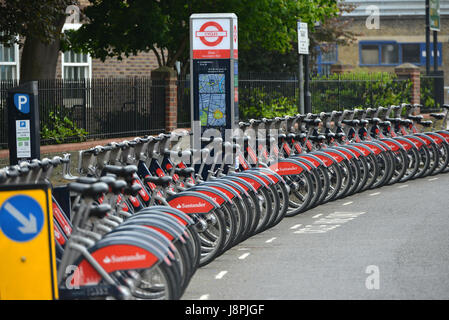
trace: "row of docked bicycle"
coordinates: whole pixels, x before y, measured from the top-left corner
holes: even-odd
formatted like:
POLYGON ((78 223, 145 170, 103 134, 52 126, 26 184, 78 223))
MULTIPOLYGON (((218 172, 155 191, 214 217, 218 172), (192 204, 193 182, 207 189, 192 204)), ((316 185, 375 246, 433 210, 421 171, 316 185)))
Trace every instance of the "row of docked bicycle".
MULTIPOLYGON (((180 299, 197 268, 206 265, 230 248, 251 236, 276 225, 286 216, 293 216, 317 205, 373 188, 448 171, 449 132, 444 131, 418 133, 418 127, 432 125, 420 116, 413 116, 412 112, 417 105, 402 105, 383 108, 314 114, 241 122, 232 142, 223 141, 221 137, 201 138, 204 148, 200 150, 171 148, 171 140, 186 133, 150 136, 120 143, 113 143, 79 152, 78 176, 72 176, 70 169, 70 154, 51 159, 35 160, 0 170, 1 183, 31 183, 50 179, 55 167, 61 164, 64 179, 76 181, 67 185, 73 197, 70 206, 64 206, 60 195, 53 195, 53 208, 60 296, 67 299, 80 298, 180 299), (404 108, 405 118, 400 117, 404 108), (199 153, 199 162, 194 156, 199 153)), ((434 118, 447 120, 448 106, 444 106, 447 114, 434 114, 434 118)))

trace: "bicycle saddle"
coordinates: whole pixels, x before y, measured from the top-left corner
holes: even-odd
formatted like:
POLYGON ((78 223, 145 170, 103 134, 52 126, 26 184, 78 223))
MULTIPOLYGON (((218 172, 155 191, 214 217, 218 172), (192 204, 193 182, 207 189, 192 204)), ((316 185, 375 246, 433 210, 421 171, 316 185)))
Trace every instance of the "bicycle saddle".
POLYGON ((108 204, 94 204, 96 205, 92 205, 89 210, 89 216, 101 219, 105 217, 110 210, 111 212, 111 206, 108 204))
POLYGON ((434 123, 430 120, 425 120, 427 121, 420 121, 419 124, 425 127, 429 127, 434 123))
POLYGON ((137 166, 133 165, 122 166, 112 165, 107 165, 102 169, 106 172, 112 173, 118 176, 118 177, 129 178, 133 176, 137 171, 137 166))
POLYGON ((436 113, 430 113, 430 117, 431 116, 435 118, 440 120, 443 119, 444 119, 445 115, 446 114, 436 113))
POLYGON ((135 184, 131 186, 129 186, 127 185, 123 190, 123 194, 128 195, 134 196, 135 197, 142 188, 139 184, 135 184))
POLYGON ((172 177, 168 176, 157 177, 151 176, 149 176, 144 178, 144 182, 148 183, 149 182, 154 184, 158 186, 166 187, 170 186, 169 185, 172 181, 173 180, 172 177))
POLYGON ((107 184, 103 182, 98 182, 91 184, 84 184, 76 182, 73 182, 68 184, 68 186, 69 190, 79 194, 83 196, 94 198, 94 199, 98 197, 102 194, 108 191, 108 189, 109 189, 107 184))
POLYGON ((195 169, 193 168, 175 168, 174 173, 182 177, 188 177, 195 173, 195 169))

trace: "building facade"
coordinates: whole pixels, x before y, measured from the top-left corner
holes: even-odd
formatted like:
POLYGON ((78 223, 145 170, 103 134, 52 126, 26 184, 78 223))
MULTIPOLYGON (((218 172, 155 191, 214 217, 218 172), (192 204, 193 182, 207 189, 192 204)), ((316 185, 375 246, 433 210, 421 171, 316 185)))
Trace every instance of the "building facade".
MULTIPOLYGON (((91 58, 89 54, 80 54, 72 52, 61 52, 59 56, 56 71, 55 78, 60 79, 77 80, 87 78, 115 78, 138 77, 150 77, 151 71, 159 67, 157 60, 153 52, 142 52, 135 56, 125 57, 121 60, 114 58, 109 58, 104 62, 98 59, 91 58)), ((21 52, 18 45, 6 46, 0 44, 0 80, 10 80, 19 79, 20 73, 20 58, 21 52)), ((79 0, 79 6, 69 6, 66 11, 68 15, 63 31, 70 29, 76 29, 81 26, 79 13, 82 8, 90 3, 86 0, 79 0)))
MULTIPOLYGON (((425 0, 386 0, 380 1, 358 0, 348 0, 347 3, 351 3, 356 6, 355 10, 344 15, 343 18, 353 20, 348 29, 360 35, 353 44, 345 46, 335 46, 333 51, 321 55, 319 68, 328 73, 332 64, 338 63, 346 66, 348 70, 361 69, 370 72, 378 71, 393 72, 396 67, 406 63, 410 63, 418 67, 422 74, 426 74, 426 40, 425 29, 426 25, 425 12, 425 0)), ((449 80, 449 0, 440 0, 440 30, 437 35, 438 51, 438 70, 443 71, 446 98, 448 102, 449 80)), ((434 70, 433 47, 433 32, 431 32, 430 39, 431 57, 430 62, 432 72, 434 70)))

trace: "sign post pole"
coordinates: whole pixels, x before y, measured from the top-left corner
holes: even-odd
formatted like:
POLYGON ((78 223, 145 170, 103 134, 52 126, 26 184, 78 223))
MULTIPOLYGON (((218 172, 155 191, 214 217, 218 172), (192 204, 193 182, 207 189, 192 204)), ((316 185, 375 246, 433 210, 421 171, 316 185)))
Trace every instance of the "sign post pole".
POLYGON ((14 165, 23 160, 40 159, 40 131, 39 118, 38 95, 38 86, 37 81, 32 81, 8 90, 7 106, 8 108, 8 143, 10 158, 10 164, 14 165))
POLYGON ((300 56, 300 76, 302 72, 304 76, 304 82, 300 84, 300 92, 302 91, 302 95, 300 94, 300 100, 304 101, 299 103, 302 104, 302 108, 300 108, 300 113, 306 113, 311 112, 311 95, 309 89, 309 48, 308 27, 307 23, 300 22, 299 19, 297 23, 298 41, 298 52, 300 56), (302 59, 304 63, 301 63, 302 59))

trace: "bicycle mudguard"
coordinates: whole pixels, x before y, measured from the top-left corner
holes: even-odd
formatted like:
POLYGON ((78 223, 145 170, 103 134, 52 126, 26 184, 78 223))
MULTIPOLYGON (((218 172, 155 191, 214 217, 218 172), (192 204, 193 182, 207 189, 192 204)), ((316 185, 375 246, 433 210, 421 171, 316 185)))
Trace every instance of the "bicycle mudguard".
POLYGON ((192 191, 193 191, 201 193, 211 198, 221 206, 225 203, 231 203, 231 199, 223 192, 215 188, 201 184, 202 185, 197 185, 192 187, 187 190, 192 191))
POLYGON ((395 152, 400 150, 401 149, 405 149, 402 145, 402 144, 395 140, 391 138, 382 138, 378 140, 386 144, 391 150, 395 152))
MULTIPOLYGON (((121 236, 100 240, 95 245, 88 249, 90 255, 107 274, 119 270, 129 270, 149 268, 162 261, 170 265, 170 261, 162 251, 156 247, 139 239, 121 236)), ((80 286, 98 284, 102 279, 102 275, 89 262, 85 257, 82 256, 73 264, 77 266, 77 275, 71 279, 71 286, 80 286)))
POLYGON ((156 205, 149 207, 145 208, 134 215, 132 216, 137 216, 142 213, 156 213, 163 212, 168 214, 174 217, 184 225, 194 225, 195 222, 194 222, 192 218, 183 212, 177 209, 171 207, 169 206, 156 205))
POLYGON ((370 148, 363 144, 359 143, 352 143, 344 145, 345 147, 350 146, 354 147, 355 148, 360 152, 361 152, 364 157, 366 157, 372 154, 374 154, 374 151, 370 149, 370 148))
POLYGON ((289 158, 287 159, 281 159, 276 162, 277 163, 271 164, 269 168, 277 173, 282 176, 296 175, 300 174, 304 171, 309 172, 309 171, 306 166, 299 161, 289 158))
POLYGON ((380 154, 380 153, 385 151, 385 148, 382 148, 379 144, 372 141, 361 141, 359 143, 364 145, 371 149, 372 152, 376 155, 380 154))
MULTIPOLYGON (((175 248, 172 241, 175 237, 171 233, 164 230, 163 227, 169 229, 168 227, 160 224, 154 226, 155 222, 138 223, 138 221, 134 221, 126 224, 123 224, 116 228, 106 234, 104 238, 108 239, 117 235, 123 236, 138 237, 142 239, 147 239, 141 237, 141 234, 147 235, 152 238, 153 238, 169 248, 174 252, 175 248)), ((172 260, 174 257, 173 252, 170 252, 169 256, 172 260)), ((173 233, 176 233, 172 230, 169 230, 173 233)))
POLYGON ((416 145, 414 143, 407 139, 403 137, 399 136, 395 137, 390 139, 394 139, 392 140, 396 141, 407 151, 413 148, 416 148, 416 145))
POLYGON ((219 179, 222 180, 228 180, 233 182, 237 184, 245 190, 245 192, 249 192, 250 191, 256 194, 258 193, 254 186, 250 183, 248 181, 244 180, 237 176, 232 176, 228 175, 221 178, 219 179))
POLYGON ((437 133, 444 137, 449 144, 449 131, 444 130, 440 130, 435 132, 436 133, 437 133))
POLYGON ((237 197, 237 198, 241 198, 240 194, 234 189, 228 185, 219 182, 219 180, 215 181, 207 181, 200 184, 201 185, 209 186, 218 190, 224 193, 228 198, 232 200, 237 197))
POLYGON ((353 158, 357 158, 356 159, 360 156, 360 153, 350 149, 343 148, 339 146, 332 146, 327 149, 336 150, 344 154, 349 160, 353 158))
POLYGON ((419 149, 424 145, 426 145, 426 142, 424 140, 419 137, 412 135, 407 135, 403 137, 413 142, 418 149, 419 149))
POLYGON ((324 161, 320 158, 312 154, 311 154, 303 153, 305 154, 301 154, 294 156, 295 158, 304 159, 311 162, 312 163, 314 167, 318 168, 320 166, 327 167, 327 166, 324 161))
POLYGON ((306 166, 309 171, 314 170, 317 168, 316 162, 314 162, 309 159, 305 158, 301 156, 294 156, 293 159, 302 163, 306 166))
POLYGON ((349 160, 349 158, 342 152, 341 151, 327 148, 325 148, 321 150, 321 151, 332 156, 336 162, 337 161, 339 163, 345 160, 349 160))
POLYGON ((435 140, 435 138, 431 138, 433 137, 427 135, 423 133, 416 133, 415 136, 417 136, 421 138, 426 141, 427 146, 429 146, 433 143, 438 143, 435 140))
POLYGON ((264 180, 257 176, 252 174, 241 172, 237 172, 239 173, 234 173, 229 176, 238 177, 248 182, 257 190, 258 190, 263 187, 269 187, 268 183, 264 181, 264 180))
POLYGON ((335 163, 336 163, 336 160, 329 154, 325 153, 321 151, 311 151, 313 152, 308 153, 317 157, 322 161, 323 161, 326 167, 329 167, 335 163))
POLYGON ((186 242, 184 238, 185 231, 185 227, 180 228, 179 222, 174 222, 167 219, 163 219, 163 216, 147 214, 148 215, 136 217, 132 217, 126 220, 119 228, 126 225, 131 224, 142 225, 153 229, 163 234, 167 239, 171 241, 175 240, 179 240, 184 243, 186 242))
POLYGON ((139 240, 154 246, 156 248, 157 248, 165 255, 172 260, 174 257, 172 250, 172 242, 166 238, 163 234, 153 229, 147 228, 143 226, 134 225, 134 227, 140 227, 135 230, 141 228, 140 232, 133 230, 120 230, 120 226, 107 233, 102 240, 110 239, 116 237, 123 237, 138 238, 139 240))
MULTIPOLYGON (((250 189, 246 189, 239 184, 234 181, 228 180, 230 179, 226 179, 220 178, 222 179, 218 179, 211 181, 210 182, 222 184, 226 186, 228 186, 240 195, 244 195, 246 197, 250 197, 250 196, 247 190, 249 190, 250 189)), ((256 192, 255 189, 254 192, 256 192)))
POLYGON ((351 154, 358 159, 359 157, 363 156, 363 153, 358 149, 351 145, 337 145, 339 146, 334 146, 331 148, 336 148, 336 149, 341 151, 345 150, 351 152, 351 154))
POLYGON ((160 220, 162 220, 168 224, 184 236, 186 236, 186 229, 189 227, 186 225, 175 216, 163 211, 151 211, 153 212, 148 212, 141 214, 140 213, 132 216, 128 218, 125 222, 125 223, 130 220, 139 219, 141 218, 144 219, 148 217, 154 217, 160 220))
POLYGON ((248 170, 251 172, 252 171, 256 171, 260 172, 265 175, 268 175, 274 182, 275 183, 282 182, 280 183, 285 183, 284 179, 278 174, 275 172, 269 169, 267 165, 267 167, 254 167, 248 170))
POLYGON ((255 176, 262 180, 264 183, 266 187, 268 187, 273 186, 276 182, 271 178, 261 172, 256 170, 251 172, 250 169, 248 170, 243 171, 245 172, 240 172, 234 173, 238 176, 241 174, 248 174, 251 176, 255 176))
POLYGON ((435 141, 433 142, 438 143, 436 144, 440 145, 444 143, 448 143, 443 135, 439 134, 435 132, 426 132, 422 134, 429 136, 430 137, 435 141))
POLYGON ((209 213, 214 210, 219 208, 219 204, 209 197, 200 193, 188 191, 184 191, 182 192, 171 196, 167 198, 167 202, 170 206, 189 214, 205 214, 209 213))

